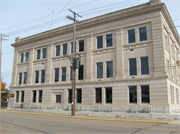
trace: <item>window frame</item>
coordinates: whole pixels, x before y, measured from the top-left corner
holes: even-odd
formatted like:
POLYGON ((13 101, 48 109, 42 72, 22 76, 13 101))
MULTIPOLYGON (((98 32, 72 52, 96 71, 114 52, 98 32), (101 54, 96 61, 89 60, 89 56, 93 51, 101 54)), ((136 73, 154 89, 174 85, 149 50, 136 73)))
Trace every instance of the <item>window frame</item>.
POLYGON ((136 34, 135 29, 131 29, 126 31, 129 31, 127 32, 128 34, 128 43, 130 44, 131 43, 135 43, 136 41, 136 36, 135 32, 136 34), (133 37, 129 36, 133 34, 133 37), (132 40, 131 42, 131 38, 133 38, 132 40))
POLYGON ((54 82, 59 82, 59 68, 54 68, 55 75, 54 80, 54 82), (58 70, 57 72, 56 74, 56 70, 58 70), (57 79, 56 80, 56 78, 57 78, 57 79))
POLYGON ((45 83, 45 69, 43 70, 41 70, 41 83, 45 83), (43 75, 43 73, 44 73, 44 74, 43 75))
POLYGON ((129 103, 136 104, 137 104, 137 86, 129 86, 129 103), (136 101, 132 101, 134 97, 133 96, 134 95, 135 95, 136 99, 135 97, 136 101), (135 90, 135 94, 133 94, 131 93, 134 92, 130 90, 134 90, 135 90), (133 98, 130 97, 132 96, 133 98), (133 88, 134 88, 135 89, 133 89, 133 88))
POLYGON ((24 84, 27 84, 27 72, 24 72, 24 84))
POLYGON ((146 57, 140 57, 140 63, 141 63, 141 75, 149 75, 149 57, 147 56, 146 57), (142 64, 143 60, 145 60, 147 58, 147 61, 144 64, 142 64), (147 64, 146 65, 144 65, 147 62, 147 64), (145 66, 146 66, 146 67, 145 66))
POLYGON ((106 78, 113 78, 113 61, 107 61, 106 64, 106 78), (110 64, 110 62, 112 66, 111 67, 109 71, 108 67, 108 64, 110 64))
POLYGON ((35 73, 35 83, 39 83, 39 70, 36 70, 35 73))
POLYGON ((139 30, 139 40, 140 42, 145 41, 147 41, 147 27, 145 26, 146 27, 140 27, 139 30), (143 32, 143 28, 145 28, 145 32, 144 30, 143 32), (145 40, 143 37, 145 36, 145 40), (143 34, 145 33, 145 35, 142 35, 143 34), (142 31, 140 30, 141 28, 142 30, 142 31))
POLYGON ((99 62, 97 63, 96 64, 97 74, 96 78, 97 76, 97 79, 103 78, 103 62, 99 62), (100 70, 97 68, 101 67, 97 65, 102 64, 102 68, 101 72, 97 71, 100 70))
POLYGON ((129 76, 137 76, 137 63, 137 59, 135 58, 130 58, 129 61, 129 76), (135 65, 136 67, 134 68, 131 67, 131 63, 132 65, 131 61, 134 62, 131 60, 135 60, 135 65), (133 71, 132 72, 132 70, 133 70, 133 71))
POLYGON ((42 59, 46 59, 47 57, 47 48, 42 48, 42 59))
POLYGON ((66 77, 67 71, 66 67, 63 67, 61 68, 62 72, 61 77, 61 81, 66 81, 66 77))
POLYGON ((95 88, 95 102, 96 104, 102 104, 102 88, 95 88), (97 95, 97 92, 99 90, 99 96, 97 95), (98 101, 98 98, 100 98, 100 100, 98 101), (100 90, 99 89, 100 89, 100 90))
POLYGON ((112 104, 113 103, 113 90, 112 87, 107 87, 105 88, 105 96, 106 98, 105 98, 106 100, 105 100, 106 104, 112 104), (108 93, 108 90, 112 90, 108 93), (111 95, 109 96, 109 95, 111 95), (111 94, 110 94, 111 93, 111 94), (108 96, 109 96, 109 97, 108 96), (111 96, 111 97, 110 97, 111 96), (109 100, 108 100, 109 99, 109 100))
MULTIPOLYGON (((141 103, 148 103, 149 105, 150 101, 150 90, 149 85, 141 85, 141 103), (146 89, 142 89, 146 87, 148 87, 148 102, 144 101, 143 96, 143 92, 144 92, 146 91, 142 91, 146 89)), ((145 94, 146 93, 144 93, 144 94, 145 94)))
POLYGON ((96 47, 97 49, 102 49, 103 48, 103 35, 99 36, 96 37, 96 39, 97 41, 96 42, 97 43, 97 47, 96 47), (101 38, 101 42, 99 40, 101 38), (102 43, 102 44, 101 43, 102 43))
POLYGON ((106 47, 112 47, 113 45, 113 34, 107 34, 106 37, 106 47), (110 39, 111 45, 107 45, 110 43, 108 43, 108 39, 110 39), (110 36, 111 36, 111 38, 107 37, 110 36))
POLYGON ((84 51, 84 40, 79 40, 79 52, 83 52, 84 51), (81 44, 83 42, 83 44, 81 44), (83 46, 83 47, 82 46, 83 46), (83 48, 83 49, 82 49, 83 48))
POLYGON ((36 59, 39 60, 41 59, 41 49, 37 49, 36 53, 37 51, 37 55, 36 59))

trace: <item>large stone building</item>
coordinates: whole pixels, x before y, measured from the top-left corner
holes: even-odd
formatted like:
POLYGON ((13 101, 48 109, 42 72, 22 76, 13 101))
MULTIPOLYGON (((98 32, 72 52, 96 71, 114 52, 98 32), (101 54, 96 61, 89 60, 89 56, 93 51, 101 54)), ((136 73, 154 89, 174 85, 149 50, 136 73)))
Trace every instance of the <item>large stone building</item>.
MULTIPOLYGON (((77 105, 85 105, 130 106, 180 106, 180 83, 179 79, 180 75, 179 61, 180 57, 180 38, 174 24, 164 3, 159 0, 150 0, 150 2, 140 5, 85 20, 77 24, 76 43, 76 52, 81 55, 81 65, 76 74, 77 82, 76 89, 77 105)), ((73 29, 73 24, 71 24, 54 29, 24 38, 16 38, 15 43, 11 45, 15 48, 14 53, 14 58, 12 78, 12 82, 10 88, 10 93, 9 104, 19 104, 23 103, 27 104, 48 105, 52 106, 61 105, 70 105, 72 100, 71 79, 72 74, 71 63, 66 55, 72 55, 73 29)))

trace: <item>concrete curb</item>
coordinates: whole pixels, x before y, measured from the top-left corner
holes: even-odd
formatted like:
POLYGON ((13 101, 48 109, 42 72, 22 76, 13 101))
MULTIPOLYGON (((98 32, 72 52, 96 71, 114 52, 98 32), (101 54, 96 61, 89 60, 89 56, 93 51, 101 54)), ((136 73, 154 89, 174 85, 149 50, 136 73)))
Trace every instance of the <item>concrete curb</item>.
POLYGON ((147 120, 137 119, 139 120, 133 119, 116 119, 110 118, 112 119, 107 118, 93 117, 88 117, 72 116, 65 115, 53 114, 46 113, 30 112, 23 111, 9 110, 0 110, 0 112, 7 113, 15 113, 28 114, 35 115, 48 116, 57 117, 72 118, 81 119, 96 120, 111 121, 126 122, 130 122, 145 123, 149 123, 164 124, 170 124, 170 122, 166 121, 162 121, 150 120, 152 119, 147 120))

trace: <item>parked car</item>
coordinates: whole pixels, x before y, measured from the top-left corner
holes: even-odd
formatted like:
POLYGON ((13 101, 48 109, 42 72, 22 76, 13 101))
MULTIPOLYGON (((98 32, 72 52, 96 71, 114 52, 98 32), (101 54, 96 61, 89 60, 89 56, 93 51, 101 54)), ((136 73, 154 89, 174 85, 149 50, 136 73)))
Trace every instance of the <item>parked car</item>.
POLYGON ((4 100, 1 100, 1 104, 8 104, 8 101, 4 100))

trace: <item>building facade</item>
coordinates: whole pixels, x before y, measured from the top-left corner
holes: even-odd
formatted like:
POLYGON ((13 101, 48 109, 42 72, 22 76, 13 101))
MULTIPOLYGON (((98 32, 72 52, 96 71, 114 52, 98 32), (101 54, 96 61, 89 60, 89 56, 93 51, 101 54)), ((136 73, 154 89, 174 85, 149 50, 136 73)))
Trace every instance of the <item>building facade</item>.
MULTIPOLYGON (((76 72, 77 75, 76 96, 77 105, 135 106, 180 106, 180 70, 179 66, 180 54, 180 37, 164 3, 159 0, 150 0, 150 2, 145 4, 125 9, 85 20, 77 24, 76 39, 75 49, 81 56, 81 63, 80 67, 76 72)), ((71 105, 72 99, 72 69, 71 64, 67 55, 72 55, 73 45, 73 24, 64 26, 24 38, 17 37, 15 43, 11 45, 14 47, 14 58, 12 78, 12 82, 10 88, 10 93, 9 104, 21 104, 48 105, 52 106, 63 105, 71 105)))

